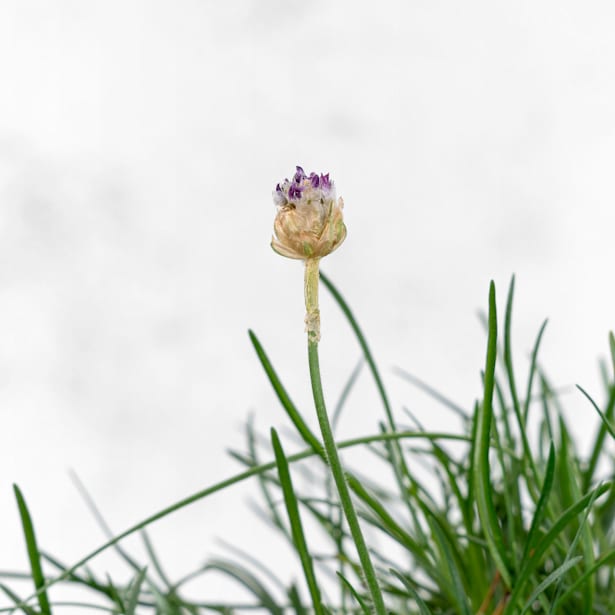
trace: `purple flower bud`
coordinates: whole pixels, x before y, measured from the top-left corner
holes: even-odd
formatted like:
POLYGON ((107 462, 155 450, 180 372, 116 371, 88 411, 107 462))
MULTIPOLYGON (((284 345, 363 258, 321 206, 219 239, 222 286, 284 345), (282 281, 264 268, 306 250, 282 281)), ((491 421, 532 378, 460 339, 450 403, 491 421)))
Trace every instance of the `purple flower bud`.
POLYGON ((296 172, 294 176, 294 181, 299 184, 302 180, 306 178, 305 172, 301 166, 296 166, 296 172))
POLYGON ((331 188, 331 182, 329 177, 329 173, 325 174, 321 174, 320 177, 320 185, 323 190, 330 190, 331 188))
POLYGON ((289 199, 300 199, 303 188, 302 186, 296 184, 292 184, 289 189, 288 191, 288 195, 289 199))
POLYGON ((312 172, 309 177, 311 184, 313 188, 318 188, 320 181, 319 177, 316 173, 312 172))

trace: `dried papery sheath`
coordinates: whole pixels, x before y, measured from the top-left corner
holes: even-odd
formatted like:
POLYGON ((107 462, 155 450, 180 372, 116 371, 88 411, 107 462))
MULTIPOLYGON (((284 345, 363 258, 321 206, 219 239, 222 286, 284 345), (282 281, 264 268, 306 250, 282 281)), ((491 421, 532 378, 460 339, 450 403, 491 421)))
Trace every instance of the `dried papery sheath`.
POLYGON ((334 184, 327 174, 305 173, 301 167, 297 166, 296 171, 291 180, 287 179, 277 185, 273 194, 274 202, 278 209, 274 224, 274 236, 271 243, 273 249, 282 256, 303 260, 323 257, 335 250, 343 241, 346 235, 346 228, 343 221, 343 200, 336 197, 334 184))

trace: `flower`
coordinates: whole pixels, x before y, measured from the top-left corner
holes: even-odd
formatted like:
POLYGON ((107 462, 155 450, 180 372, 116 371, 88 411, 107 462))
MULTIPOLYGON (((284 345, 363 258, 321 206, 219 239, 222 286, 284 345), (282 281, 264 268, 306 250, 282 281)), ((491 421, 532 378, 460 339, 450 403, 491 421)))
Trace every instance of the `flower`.
POLYGON ((285 257, 304 260, 323 257, 335 250, 346 238, 346 228, 343 221, 343 201, 341 197, 336 200, 335 187, 328 174, 317 174, 313 172, 306 176, 302 167, 297 166, 291 181, 287 179, 277 185, 272 195, 278 210, 274 223, 274 234, 271 245, 276 252, 285 257))

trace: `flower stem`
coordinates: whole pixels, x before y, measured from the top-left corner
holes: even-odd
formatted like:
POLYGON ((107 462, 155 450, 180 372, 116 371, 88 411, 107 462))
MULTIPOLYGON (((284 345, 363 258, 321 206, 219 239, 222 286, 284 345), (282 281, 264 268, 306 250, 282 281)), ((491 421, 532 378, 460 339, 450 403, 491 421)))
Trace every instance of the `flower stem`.
POLYGON ((305 282, 304 287, 306 311, 305 323, 309 341, 317 343, 320 339, 320 317, 318 292, 319 278, 319 258, 310 258, 305 261, 305 282))
POLYGON ((360 527, 357 514, 353 505, 348 485, 336 446, 326 408, 320 375, 318 348, 319 332, 310 329, 310 315, 315 316, 319 321, 318 300, 318 259, 306 261, 306 304, 307 312, 306 321, 308 336, 308 357, 312 389, 317 416, 330 469, 334 479, 340 499, 340 503, 347 521, 350 532, 356 547, 366 583, 371 596, 375 612, 379 615, 386 615, 387 613, 382 594, 363 534, 360 527))

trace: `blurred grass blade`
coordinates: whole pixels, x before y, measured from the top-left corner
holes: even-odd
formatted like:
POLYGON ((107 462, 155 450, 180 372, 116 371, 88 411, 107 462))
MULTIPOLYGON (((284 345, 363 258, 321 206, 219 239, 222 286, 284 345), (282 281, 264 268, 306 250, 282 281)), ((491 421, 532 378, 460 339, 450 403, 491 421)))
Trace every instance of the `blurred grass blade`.
MULTIPOLYGON (((0 589, 17 605, 23 605, 23 600, 8 587, 4 584, 0 584, 0 589)), ((33 608, 25 605, 18 607, 27 615, 38 615, 37 611, 33 608)))
MULTIPOLYGON (((514 372, 512 354, 511 334, 512 322, 512 312, 515 284, 515 276, 513 275, 509 284, 504 321, 504 334, 503 353, 504 363, 515 414, 519 419, 521 417, 520 406, 514 372)), ((489 319, 488 321, 488 329, 489 327, 489 319)))
POLYGON ((613 374, 615 378, 615 336, 612 330, 609 333, 609 342, 610 356, 613 370, 613 374))
POLYGON ((578 556, 565 562, 545 578, 535 589, 530 596, 520 614, 524 615, 527 611, 531 609, 538 596, 543 592, 551 585, 559 580, 572 568, 580 561, 583 559, 582 556, 578 556))
MULTIPOLYGON (((320 270, 320 278, 346 317, 358 341, 371 372, 383 404, 387 421, 387 428, 392 434, 397 430, 390 403, 380 374, 366 339, 353 313, 341 294, 325 274, 320 270)), ((398 441, 384 442, 390 456, 390 463, 401 495, 406 493, 405 480, 411 481, 411 477, 401 445, 398 441)), ((406 506, 410 509, 410 503, 405 499, 406 506)))
POLYGON ((459 615, 472 615, 468 601, 468 592, 466 588, 466 584, 462 578, 463 561, 459 553, 458 546, 455 542, 444 530, 441 520, 425 505, 420 506, 426 516, 433 535, 434 540, 440 550, 442 566, 445 567, 447 579, 450 583, 452 592, 452 596, 458 608, 459 615))
POLYGON ((565 510, 536 545, 533 553, 526 561, 517 578, 510 594, 510 598, 504 611, 503 615, 513 615, 518 607, 518 602, 522 595, 526 584, 538 567, 544 554, 553 544, 567 526, 595 500, 612 488, 611 483, 600 485, 565 510))
POLYGON ((387 394, 378 369, 365 337, 359 325, 350 308, 340 293, 327 276, 320 270, 320 278, 325 286, 331 294, 346 317, 363 351, 364 355, 376 384, 378 390, 384 407, 389 427, 395 431, 395 424, 387 394))
POLYGON ((301 601, 301 597, 295 584, 293 582, 287 592, 290 604, 294 610, 296 615, 309 615, 307 610, 304 607, 301 601))
POLYGON ((147 571, 146 566, 141 570, 140 570, 132 580, 127 591, 125 615, 135 615, 139 600, 142 585, 145 579, 147 571))
POLYGON ((349 591, 352 596, 357 602, 361 608, 364 615, 371 615, 371 611, 364 600, 361 597, 353 586, 346 577, 339 572, 337 572, 338 577, 340 578, 344 585, 349 591))
POLYGON ((489 449, 490 445, 490 436, 493 414, 493 398, 497 345, 497 322, 495 292, 495 286, 492 280, 490 285, 489 298, 488 333, 488 342, 484 383, 484 396, 482 405, 478 409, 473 468, 474 474, 474 486, 479 517, 490 553, 506 585, 511 588, 512 582, 507 561, 508 560, 492 499, 492 488, 490 482, 489 449))
POLYGON ((534 547, 535 540, 538 534, 539 529, 546 512, 549 498, 554 481, 555 469, 555 453, 553 443, 551 443, 549 453, 546 469, 545 477, 539 499, 535 510, 530 528, 527 537, 522 560, 525 561, 529 553, 534 547))
POLYGON ((545 320, 540 328, 531 356, 531 360, 525 399, 524 401, 523 414, 524 423, 527 422, 529 414, 529 409, 532 397, 532 391, 534 378, 537 366, 537 357, 543 335, 549 320, 545 320))
POLYGON ((278 398, 289 417, 303 439, 321 458, 325 459, 324 450, 320 441, 310 429, 297 409, 281 382, 261 344, 253 331, 249 330, 249 336, 254 348, 261 363, 278 398))
POLYGON ((314 571, 313 562, 307 546, 303 529, 298 505, 293 486, 288 463, 276 430, 271 428, 271 439, 276 461, 280 482, 291 527, 293 542, 300 558, 306 581, 311 596, 314 612, 318 615, 323 615, 321 594, 314 571))
POLYGON ((589 394, 580 385, 576 385, 577 389, 587 398, 601 418, 601 422, 592 450, 592 455, 589 462, 585 478, 585 482, 591 482, 600 455, 603 451, 604 440, 607 432, 615 439, 615 429, 610 422, 615 412, 615 386, 611 387, 606 409, 603 413, 597 404, 589 394))
POLYGON ((21 519, 33 579, 35 587, 38 592, 37 597, 39 605, 42 615, 51 615, 51 608, 46 590, 40 591, 45 585, 45 578, 41 566, 40 555, 30 514, 27 507, 25 500, 18 486, 14 483, 13 487, 21 519))
POLYGON ((472 418, 466 410, 445 396, 433 387, 406 370, 395 366, 393 370, 400 378, 412 384, 449 409, 457 415, 464 421, 468 421, 472 418))
POLYGON ((588 580, 593 577, 598 569, 612 562, 615 563, 615 549, 614 549, 604 554, 565 590, 562 595, 557 598, 553 604, 553 612, 557 613, 560 606, 579 588, 584 586, 588 580))
POLYGON ((173 586, 173 585, 163 568, 154 548, 148 533, 144 528, 140 533, 140 534, 149 558, 156 572, 165 586, 170 590, 173 586))
POLYGON ((432 615, 431 611, 407 578, 397 571, 391 568, 389 572, 399 579, 406 589, 410 594, 412 598, 415 602, 417 606, 419 611, 419 615, 432 615))
POLYGON ((277 602, 267 589, 259 580, 256 576, 240 565, 222 560, 213 560, 206 565, 203 570, 208 571, 218 571, 234 579, 242 585, 259 600, 259 605, 266 609, 273 615, 284 615, 283 609, 277 602))

